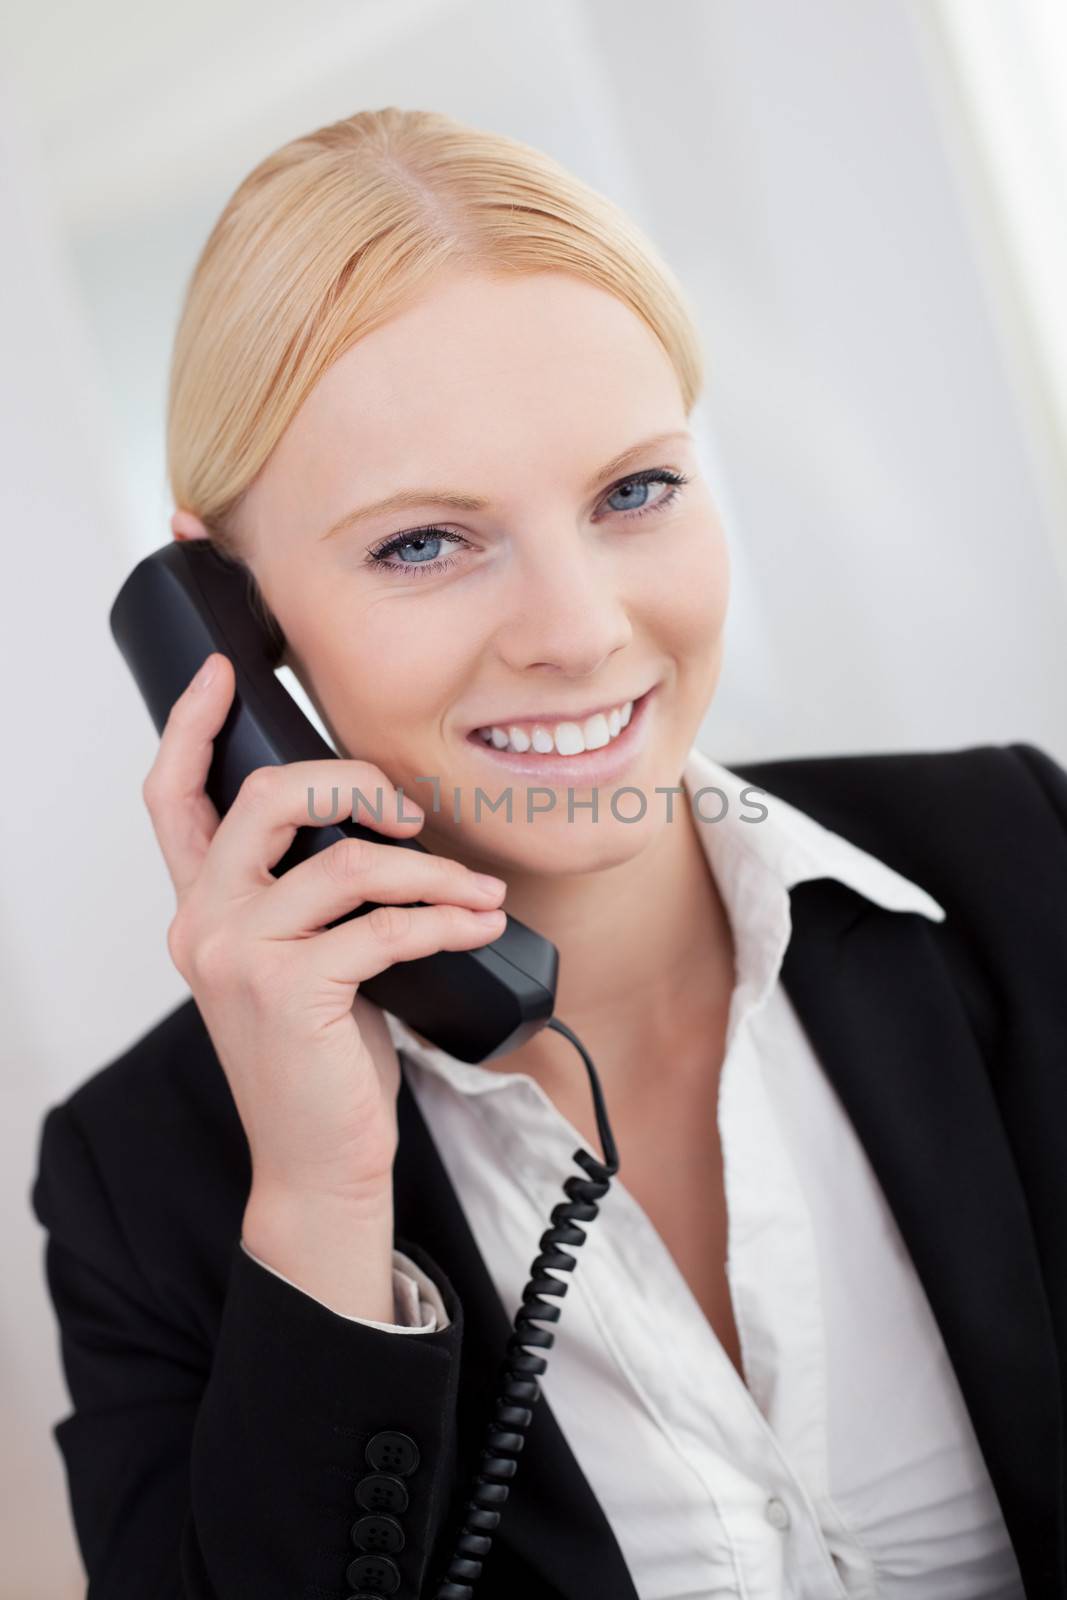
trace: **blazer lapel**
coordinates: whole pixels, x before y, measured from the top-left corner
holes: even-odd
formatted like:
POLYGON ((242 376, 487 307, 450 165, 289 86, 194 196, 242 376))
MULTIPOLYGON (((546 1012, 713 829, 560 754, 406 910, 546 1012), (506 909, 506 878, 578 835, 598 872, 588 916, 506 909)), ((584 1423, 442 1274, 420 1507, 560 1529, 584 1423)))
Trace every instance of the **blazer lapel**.
POLYGON ((1060 1377, 1053 1327, 1025 1199, 979 1047, 930 925, 921 915, 881 909, 834 879, 800 883, 791 893, 793 931, 783 966, 782 980, 827 1075, 857 1130, 913 1260, 952 1362, 1014 1546, 1029 1600, 1059 1600, 1063 1596, 1060 1377))
MULTIPOLYGON (((395 1226, 400 1249, 406 1239, 424 1248, 450 1281, 464 1307, 458 1414, 459 1505, 463 1505, 477 1468, 514 1310, 503 1306, 413 1094, 403 1075, 398 1100, 399 1144, 394 1168, 395 1226)), ((518 1571, 512 1589, 517 1600, 536 1593, 584 1600, 592 1592, 619 1600, 639 1600, 611 1526, 542 1394, 535 1406, 517 1476, 487 1562, 499 1567, 514 1556, 543 1581, 528 1592, 518 1571)), ((566 1302, 564 1298, 559 1336, 566 1339, 566 1302)), ((537 1252, 539 1236, 529 1241, 530 1262, 537 1252)))

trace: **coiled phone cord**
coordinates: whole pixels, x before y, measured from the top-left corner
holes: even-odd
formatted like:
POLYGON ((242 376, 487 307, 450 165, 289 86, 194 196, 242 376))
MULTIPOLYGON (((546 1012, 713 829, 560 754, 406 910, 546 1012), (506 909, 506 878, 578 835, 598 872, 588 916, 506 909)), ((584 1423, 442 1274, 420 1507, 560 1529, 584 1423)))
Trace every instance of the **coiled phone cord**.
POLYGON ((565 1247, 579 1247, 587 1237, 581 1223, 592 1223, 620 1165, 599 1079, 591 1058, 573 1031, 554 1017, 545 1025, 568 1038, 580 1053, 589 1077, 603 1161, 580 1148, 573 1158, 588 1176, 569 1176, 562 1185, 568 1200, 556 1204, 551 1214, 551 1225, 542 1236, 507 1344, 500 1376, 500 1389, 486 1433, 485 1445, 446 1576, 436 1590, 436 1600, 473 1600, 473 1586, 481 1572, 514 1477, 540 1387, 537 1380, 547 1367, 546 1359, 530 1351, 551 1349, 555 1335, 535 1324, 559 1322, 561 1308, 544 1297, 563 1298, 569 1284, 551 1274, 573 1271, 577 1262, 565 1247))

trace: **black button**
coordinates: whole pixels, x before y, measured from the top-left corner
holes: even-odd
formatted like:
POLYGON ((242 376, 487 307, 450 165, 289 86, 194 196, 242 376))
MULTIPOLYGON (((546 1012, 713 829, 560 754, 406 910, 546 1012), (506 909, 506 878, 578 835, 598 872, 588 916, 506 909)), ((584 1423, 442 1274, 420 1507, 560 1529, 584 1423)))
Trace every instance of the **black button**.
POLYGON ((396 1564, 387 1557, 369 1554, 358 1557, 349 1564, 346 1573, 346 1580, 357 1589, 365 1585, 371 1586, 375 1592, 383 1596, 394 1593, 400 1585, 400 1574, 396 1564))
POLYGON ((360 1518, 351 1528, 351 1539, 357 1548, 374 1553, 393 1554, 403 1548, 405 1537, 400 1523, 390 1516, 370 1514, 360 1518))
POLYGON ((379 1472, 406 1477, 415 1471, 420 1459, 419 1451, 413 1439, 403 1433, 392 1431, 382 1431, 371 1438, 365 1452, 367 1462, 379 1472))
POLYGON ((408 1492, 405 1485, 396 1477, 378 1474, 364 1477, 356 1486, 355 1497, 357 1504, 364 1510, 398 1515, 407 1509, 409 1502, 408 1492))

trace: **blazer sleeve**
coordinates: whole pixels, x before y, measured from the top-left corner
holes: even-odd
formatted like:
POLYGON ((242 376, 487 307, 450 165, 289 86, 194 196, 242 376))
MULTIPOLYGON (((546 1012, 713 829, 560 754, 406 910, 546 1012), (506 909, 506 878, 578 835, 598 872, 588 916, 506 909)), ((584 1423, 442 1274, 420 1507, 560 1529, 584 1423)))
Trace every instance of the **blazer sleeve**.
POLYGON ((431 1593, 435 1554, 454 1484, 456 1407, 463 1316, 456 1295, 435 1265, 411 1246, 404 1247, 440 1287, 450 1326, 407 1339, 338 1314, 256 1262, 234 1238, 218 1332, 165 1311, 133 1258, 75 1111, 66 1102, 47 1111, 42 1127, 31 1205, 47 1232, 44 1269, 59 1328, 61 1357, 73 1408, 52 1430, 64 1460, 75 1529, 89 1581, 88 1600, 313 1600, 363 1590, 405 1600, 431 1593))
MULTIPOLYGON (((388 1323, 336 1313, 363 1325, 401 1334, 418 1334, 448 1327, 448 1317, 439 1291, 431 1279, 403 1253, 394 1249, 392 1262, 394 1321, 388 1323)), ((250 1250, 241 1238, 241 1248, 254 1260, 287 1283, 293 1282, 250 1250)))

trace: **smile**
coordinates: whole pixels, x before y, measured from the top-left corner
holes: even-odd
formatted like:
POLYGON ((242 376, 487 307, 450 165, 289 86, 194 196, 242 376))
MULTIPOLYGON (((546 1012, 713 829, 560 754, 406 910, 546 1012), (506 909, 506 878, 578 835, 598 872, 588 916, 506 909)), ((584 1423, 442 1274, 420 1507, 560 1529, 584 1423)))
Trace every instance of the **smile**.
POLYGON ((569 718, 549 713, 537 718, 517 718, 473 728, 465 738, 479 761, 541 784, 576 785, 583 789, 607 783, 630 771, 646 746, 659 684, 654 684, 637 697, 569 718))
POLYGON ((474 730, 474 736, 497 749, 525 753, 531 750, 539 754, 577 755, 606 746, 613 742, 629 724, 634 703, 631 699, 619 705, 607 707, 579 721, 529 720, 481 727, 474 730))

